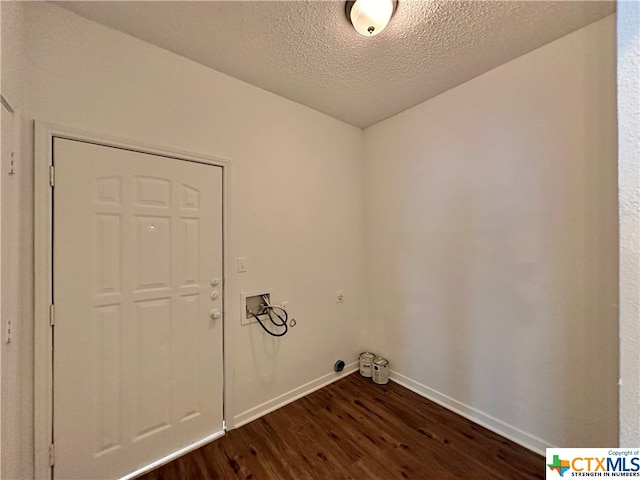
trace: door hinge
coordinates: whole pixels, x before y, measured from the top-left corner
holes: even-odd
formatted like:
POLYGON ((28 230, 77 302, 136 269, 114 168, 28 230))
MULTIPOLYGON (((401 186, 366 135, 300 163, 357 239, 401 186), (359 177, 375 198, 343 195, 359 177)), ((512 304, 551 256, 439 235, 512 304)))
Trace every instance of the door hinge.
POLYGON ((50 466, 52 466, 53 467, 55 463, 55 455, 54 444, 50 444, 49 449, 49 458, 50 466))
POLYGON ((50 186, 53 187, 55 186, 55 169, 53 165, 50 165, 49 170, 49 176, 50 186))
POLYGON ((54 326, 55 324, 55 309, 53 304, 51 304, 49 308, 49 316, 50 326, 54 326))

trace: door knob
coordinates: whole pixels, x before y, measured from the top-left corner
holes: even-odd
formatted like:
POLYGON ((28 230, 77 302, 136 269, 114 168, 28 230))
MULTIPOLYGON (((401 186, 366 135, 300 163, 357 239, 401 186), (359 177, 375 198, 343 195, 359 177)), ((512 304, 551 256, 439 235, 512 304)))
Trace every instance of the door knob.
POLYGON ((211 292, 210 296, 211 300, 216 300, 220 297, 220 293, 216 290, 215 290, 211 292))
POLYGON ((219 310, 217 309, 212 309, 210 312, 210 318, 216 320, 221 318, 221 314, 219 310))
POLYGON ((210 280, 210 285, 214 287, 218 285, 220 283, 220 279, 216 277, 215 277, 210 280))

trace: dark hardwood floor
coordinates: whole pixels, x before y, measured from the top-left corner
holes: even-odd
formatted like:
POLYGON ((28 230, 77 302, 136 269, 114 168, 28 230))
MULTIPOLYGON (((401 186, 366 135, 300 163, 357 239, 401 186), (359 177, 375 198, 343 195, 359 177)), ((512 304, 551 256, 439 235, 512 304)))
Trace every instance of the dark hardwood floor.
POLYGON ((236 430, 231 430, 222 438, 144 476, 143 480, 270 479, 359 479, 472 479, 477 480, 522 479, 543 479, 545 471, 544 458, 443 408, 436 404, 394 383, 381 386, 355 373, 236 430))

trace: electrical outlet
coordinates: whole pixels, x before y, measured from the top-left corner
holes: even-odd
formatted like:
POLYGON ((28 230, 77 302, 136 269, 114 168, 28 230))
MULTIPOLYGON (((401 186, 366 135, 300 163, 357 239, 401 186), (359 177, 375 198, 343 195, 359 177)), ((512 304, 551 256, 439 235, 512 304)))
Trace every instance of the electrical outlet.
POLYGON ((343 303, 344 301, 344 291, 342 290, 340 290, 336 292, 336 303, 343 303))

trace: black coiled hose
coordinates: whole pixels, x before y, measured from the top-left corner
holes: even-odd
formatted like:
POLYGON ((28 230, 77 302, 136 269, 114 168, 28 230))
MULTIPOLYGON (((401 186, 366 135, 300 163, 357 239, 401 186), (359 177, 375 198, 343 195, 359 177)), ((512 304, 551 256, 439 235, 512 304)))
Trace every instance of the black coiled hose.
POLYGON ((279 306, 269 304, 266 298, 262 297, 267 303, 261 307, 260 311, 256 314, 248 309, 247 310, 250 315, 254 317, 263 330, 270 335, 276 337, 282 337, 287 333, 289 328, 287 323, 288 321, 288 315, 285 309, 279 306), (277 333, 273 332, 266 327, 258 316, 267 314, 270 321, 275 327, 280 328, 284 327, 284 331, 277 333), (274 317, 275 316, 280 321, 277 321, 274 317), (278 313, 278 309, 282 314, 278 313))

